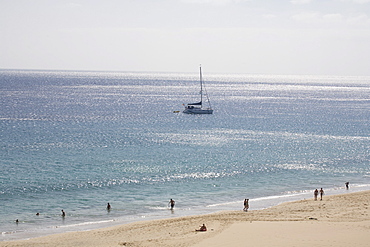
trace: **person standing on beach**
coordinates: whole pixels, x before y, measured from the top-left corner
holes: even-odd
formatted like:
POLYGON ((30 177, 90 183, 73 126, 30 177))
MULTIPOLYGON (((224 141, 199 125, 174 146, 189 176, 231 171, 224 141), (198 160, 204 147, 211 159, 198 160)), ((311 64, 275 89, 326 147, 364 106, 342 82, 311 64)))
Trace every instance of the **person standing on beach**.
POLYGON ((314 196, 315 202, 317 200, 318 194, 319 193, 317 189, 314 191, 314 196))
POLYGON ((172 211, 175 205, 175 201, 172 199, 170 199, 169 204, 172 211))
POLYGON ((347 191, 349 188, 349 182, 346 182, 345 184, 347 191))
POLYGON ((322 187, 320 190, 320 199, 321 201, 324 194, 324 191, 322 187))
POLYGON ((249 208, 249 199, 245 199, 244 202, 244 209, 243 210, 247 212, 249 208))

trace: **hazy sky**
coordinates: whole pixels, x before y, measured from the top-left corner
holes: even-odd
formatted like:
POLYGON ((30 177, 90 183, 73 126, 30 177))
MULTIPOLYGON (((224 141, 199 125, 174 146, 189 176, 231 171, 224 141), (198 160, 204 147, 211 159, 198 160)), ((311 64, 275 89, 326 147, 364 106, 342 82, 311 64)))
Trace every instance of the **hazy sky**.
POLYGON ((0 69, 46 69, 71 70, 146 71, 196 72, 200 63, 206 71, 220 73, 338 75, 370 75, 370 0, 65 0, 0 0, 0 69))

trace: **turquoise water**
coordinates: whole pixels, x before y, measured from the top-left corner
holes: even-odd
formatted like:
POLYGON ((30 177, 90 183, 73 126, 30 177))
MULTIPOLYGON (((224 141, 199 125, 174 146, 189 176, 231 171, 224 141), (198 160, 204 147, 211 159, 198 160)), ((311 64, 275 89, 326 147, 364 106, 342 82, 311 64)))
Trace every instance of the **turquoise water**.
POLYGON ((66 231, 84 230, 142 220, 206 213, 229 209, 242 210, 244 198, 250 198, 251 209, 260 209, 286 201, 312 197, 312 190, 323 187, 327 194, 346 193, 344 183, 350 181, 350 192, 370 189, 370 77, 235 75, 208 74, 204 67, 203 75, 214 111, 213 115, 190 115, 174 112, 183 110, 182 104, 196 101, 199 97, 198 74, 161 73, 41 71, 0 71, 0 92, 1 96, 0 125, 1 144, 0 149, 0 222, 1 240, 19 239, 66 231), (167 209, 170 197, 176 201, 175 211, 167 209), (105 208, 108 201, 113 207, 108 213, 105 208), (60 217, 62 208, 67 213, 65 218, 60 217))

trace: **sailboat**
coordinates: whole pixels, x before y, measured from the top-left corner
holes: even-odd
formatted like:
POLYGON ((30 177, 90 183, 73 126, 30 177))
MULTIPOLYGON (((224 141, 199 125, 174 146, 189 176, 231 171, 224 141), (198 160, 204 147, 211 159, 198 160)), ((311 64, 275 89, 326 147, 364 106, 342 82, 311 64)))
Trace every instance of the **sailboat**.
POLYGON ((185 105, 185 109, 183 112, 183 113, 190 114, 213 114, 213 110, 211 107, 210 101, 207 93, 205 92, 205 94, 207 101, 208 106, 207 108, 203 108, 203 87, 205 91, 204 84, 202 77, 202 70, 200 65, 200 89, 201 87, 200 94, 200 102, 192 103, 187 103, 189 104, 185 105))

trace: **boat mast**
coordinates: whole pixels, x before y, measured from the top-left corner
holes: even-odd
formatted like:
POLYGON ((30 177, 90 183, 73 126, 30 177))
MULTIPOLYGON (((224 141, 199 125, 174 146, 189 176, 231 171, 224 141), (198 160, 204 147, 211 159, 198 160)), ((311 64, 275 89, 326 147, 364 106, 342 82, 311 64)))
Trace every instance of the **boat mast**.
POLYGON ((201 64, 200 66, 200 78, 201 92, 200 90, 201 98, 200 100, 201 104, 201 108, 202 106, 202 102, 203 90, 202 79, 202 75, 201 64))

